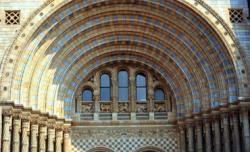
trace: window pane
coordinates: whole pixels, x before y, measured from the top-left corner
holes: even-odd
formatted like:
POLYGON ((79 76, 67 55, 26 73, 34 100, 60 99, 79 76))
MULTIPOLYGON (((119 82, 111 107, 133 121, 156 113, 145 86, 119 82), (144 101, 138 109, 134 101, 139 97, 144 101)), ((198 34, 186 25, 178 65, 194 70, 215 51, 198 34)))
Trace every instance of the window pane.
POLYGON ((136 86, 146 86, 146 77, 142 74, 137 74, 136 79, 136 86))
POLYGON ((87 89, 83 91, 82 96, 82 100, 85 101, 92 101, 92 91, 88 89, 87 89))
POLYGON ((128 101, 128 88, 119 88, 119 101, 128 101))
POLYGON ((101 87, 110 87, 110 76, 107 74, 102 74, 101 77, 101 87))
POLYGON ((118 75, 118 85, 121 87, 128 87, 128 75, 127 71, 120 71, 118 75))
POLYGON ((110 101, 110 88, 101 88, 101 101, 110 101))
POLYGON ((146 101, 146 88, 144 87, 140 88, 137 88, 137 93, 136 91, 137 95, 137 101, 146 101))
POLYGON ((161 89, 156 89, 154 92, 154 100, 164 100, 165 99, 164 95, 164 91, 161 89))

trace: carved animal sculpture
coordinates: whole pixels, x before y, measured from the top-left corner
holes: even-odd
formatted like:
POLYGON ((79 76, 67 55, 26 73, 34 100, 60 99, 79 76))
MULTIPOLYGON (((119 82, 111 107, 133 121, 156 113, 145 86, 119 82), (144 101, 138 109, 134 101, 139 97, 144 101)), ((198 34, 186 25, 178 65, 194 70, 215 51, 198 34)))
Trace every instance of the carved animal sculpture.
POLYGON ((89 113, 93 111, 92 104, 84 104, 86 105, 82 105, 82 112, 85 113, 89 113))
POLYGON ((119 106, 119 112, 128 112, 128 103, 120 103, 119 106))
POLYGON ((102 111, 100 112, 110 112, 111 110, 110 105, 106 104, 101 104, 100 110, 102 111))

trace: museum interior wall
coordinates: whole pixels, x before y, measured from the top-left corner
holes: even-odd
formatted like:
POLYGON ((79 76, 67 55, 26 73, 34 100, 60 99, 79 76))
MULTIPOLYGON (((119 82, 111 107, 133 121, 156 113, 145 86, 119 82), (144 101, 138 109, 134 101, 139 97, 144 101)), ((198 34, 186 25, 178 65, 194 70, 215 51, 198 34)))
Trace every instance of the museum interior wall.
POLYGON ((0 94, 0 140, 0 150, 4 152, 14 151, 67 152, 145 152, 184 151, 246 152, 250 151, 250 112, 250 48, 249 15, 248 0, 94 0, 0 0, 0 94))

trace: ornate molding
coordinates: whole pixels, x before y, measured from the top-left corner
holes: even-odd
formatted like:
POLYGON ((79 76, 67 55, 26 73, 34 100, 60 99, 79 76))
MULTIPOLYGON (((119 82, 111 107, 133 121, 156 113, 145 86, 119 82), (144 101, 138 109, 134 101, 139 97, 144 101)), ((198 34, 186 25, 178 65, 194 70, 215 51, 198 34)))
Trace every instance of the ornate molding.
POLYGON ((92 127, 94 128, 76 127, 72 128, 72 138, 75 139, 90 139, 90 138, 94 139, 98 139, 117 138, 153 138, 176 138, 176 135, 177 129, 173 127, 155 127, 150 126, 146 127, 96 127, 98 128, 92 127))

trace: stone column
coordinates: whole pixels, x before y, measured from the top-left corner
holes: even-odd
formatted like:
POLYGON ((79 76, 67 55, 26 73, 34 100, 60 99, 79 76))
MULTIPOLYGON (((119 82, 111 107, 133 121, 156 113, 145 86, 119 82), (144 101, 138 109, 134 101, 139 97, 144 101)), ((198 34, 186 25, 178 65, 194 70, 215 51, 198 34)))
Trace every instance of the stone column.
POLYGON ((38 135, 38 124, 36 122, 32 122, 31 125, 31 145, 30 146, 31 152, 37 152, 38 148, 38 140, 37 142, 38 138, 37 139, 38 135))
POLYGON ((205 130, 205 140, 206 152, 211 152, 212 151, 211 136, 211 131, 210 120, 207 118, 206 117, 204 122, 205 130))
POLYGON ((232 111, 231 114, 232 114, 231 117, 231 121, 233 124, 233 134, 232 132, 233 136, 232 134, 233 144, 233 152, 239 152, 241 151, 240 144, 239 128, 239 124, 238 115, 237 111, 232 111))
POLYGON ((100 111, 100 101, 99 103, 100 97, 100 74, 98 73, 96 73, 94 77, 94 94, 93 92, 94 98, 94 110, 93 108, 94 113, 99 113, 100 111))
POLYGON ((55 135, 55 131, 54 127, 49 127, 48 130, 48 140, 47 151, 50 152, 54 152, 54 145, 55 135))
POLYGON ((24 118, 23 120, 22 118, 22 141, 21 146, 22 152, 29 152, 29 138, 30 124, 29 119, 24 118))
POLYGON ((214 133, 214 140, 213 138, 215 147, 215 152, 221 152, 221 141, 220 126, 220 120, 219 116, 216 115, 214 118, 213 122, 214 128, 215 135, 214 133))
POLYGON ((3 131, 2 136, 3 134, 2 139, 2 152, 10 152, 10 147, 11 137, 11 133, 10 131, 11 127, 11 123, 12 119, 11 112, 7 111, 6 113, 4 110, 3 115, 3 131))
POLYGON ((180 146, 181 152, 186 152, 186 141, 185 130, 184 126, 180 126, 179 128, 180 132, 180 146))
POLYGON ((39 130, 39 152, 46 152, 46 142, 47 130, 47 126, 43 124, 41 124, 39 130))
POLYGON ((244 148, 245 152, 249 152, 250 150, 250 143, 249 145, 250 141, 250 134, 249 127, 250 129, 249 122, 248 109, 244 108, 242 108, 241 113, 241 115, 243 123, 243 134, 244 148))
POLYGON ((69 132, 70 131, 66 130, 64 132, 64 140, 63 138, 64 145, 63 143, 64 147, 64 152, 71 152, 72 151, 71 148, 71 142, 69 132))
POLYGON ((136 112, 136 93, 135 82, 136 84, 135 79, 135 70, 131 68, 129 72, 129 78, 130 94, 130 106, 131 112, 136 112))
POLYGON ((111 76, 112 80, 112 95, 111 93, 112 97, 112 111, 116 113, 118 112, 118 101, 117 103, 118 99, 118 90, 117 75, 117 70, 115 69, 113 69, 112 74, 112 78, 111 76))
POLYGON ((63 134, 62 129, 57 129, 56 132, 56 146, 55 150, 56 148, 56 152, 62 152, 62 144, 63 134))
POLYGON ((199 120, 197 120, 195 128, 196 134, 196 151, 199 152, 203 151, 202 135, 202 122, 199 120))
POLYGON ((19 152, 20 150, 20 135, 21 125, 21 121, 19 117, 18 116, 14 118, 12 119, 14 119, 13 122, 13 135, 12 150, 14 152, 19 152))
POLYGON ((148 92, 148 99, 147 106, 148 112, 154 112, 154 102, 153 104, 154 95, 153 80, 152 76, 149 74, 148 75, 148 84, 147 88, 148 92))
POLYGON ((2 115, 3 117, 3 108, 4 107, 0 106, 0 125, 1 123, 0 128, 0 151, 2 151, 2 132, 3 128, 1 127, 3 127, 2 123, 3 125, 2 115))
POLYGON ((224 150, 225 152, 229 152, 231 151, 230 148, 230 142, 229 127, 228 115, 225 111, 222 115, 223 123, 223 130, 224 144, 224 150))
POLYGON ((187 139, 188 137, 188 152, 194 152, 194 136, 193 125, 192 124, 188 124, 187 127, 188 135, 187 139))

